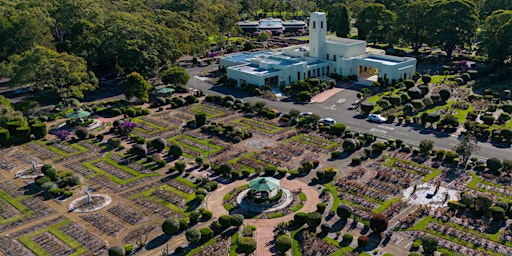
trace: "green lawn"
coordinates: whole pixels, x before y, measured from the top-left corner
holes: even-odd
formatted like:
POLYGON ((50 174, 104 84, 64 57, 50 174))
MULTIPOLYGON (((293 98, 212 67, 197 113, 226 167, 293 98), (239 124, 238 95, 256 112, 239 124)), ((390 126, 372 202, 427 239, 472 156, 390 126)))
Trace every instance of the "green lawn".
POLYGON ((215 238, 212 238, 212 239, 206 242, 200 246, 197 247, 189 251, 186 255, 186 256, 190 256, 194 255, 200 250, 212 244, 216 241, 215 238))
POLYGON ((331 210, 336 211, 336 210, 340 203, 340 199, 338 195, 338 193, 336 189, 333 184, 327 183, 329 184, 324 184, 324 185, 329 191, 333 197, 333 204, 331 210))
POLYGON ((453 79, 456 77, 453 75, 447 75, 449 76, 441 75, 435 75, 430 77, 433 79, 431 80, 430 84, 451 84, 456 82, 452 81, 442 82, 445 80, 453 79))
POLYGON ((300 248, 300 244, 296 237, 298 232, 299 232, 304 228, 302 227, 298 229, 293 231, 290 233, 292 240, 292 255, 295 256, 302 256, 302 254, 300 248))
POLYGON ((293 207, 291 209, 292 212, 296 212, 300 210, 303 206, 303 204, 298 204, 293 207))
POLYGON ((236 256, 238 255, 236 251, 236 250, 238 247, 238 241, 239 233, 237 232, 231 236, 231 242, 230 251, 229 249, 230 256, 236 256))

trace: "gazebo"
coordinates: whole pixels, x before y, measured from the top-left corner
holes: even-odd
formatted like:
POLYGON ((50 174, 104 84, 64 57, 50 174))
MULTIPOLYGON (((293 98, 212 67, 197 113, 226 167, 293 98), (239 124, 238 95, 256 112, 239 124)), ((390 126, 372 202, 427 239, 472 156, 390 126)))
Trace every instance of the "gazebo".
POLYGON ((249 186, 251 190, 250 192, 254 198, 263 199, 269 199, 275 196, 279 193, 280 187, 280 181, 274 178, 270 177, 260 177, 255 179, 254 179, 249 182, 249 186))

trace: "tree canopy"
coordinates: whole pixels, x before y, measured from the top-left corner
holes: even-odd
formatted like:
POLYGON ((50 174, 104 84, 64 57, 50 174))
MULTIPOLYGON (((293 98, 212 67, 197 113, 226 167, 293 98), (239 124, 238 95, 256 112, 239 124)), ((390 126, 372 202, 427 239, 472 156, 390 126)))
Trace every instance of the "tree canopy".
POLYGON ((146 102, 150 99, 149 98, 148 92, 151 87, 151 85, 145 80, 143 76, 136 72, 132 72, 131 74, 127 75, 126 80, 125 88, 125 92, 126 98, 130 100, 130 99, 135 98, 140 102, 146 102))
POLYGON ((11 83, 15 85, 31 84, 38 89, 49 88, 57 92, 62 99, 71 98, 84 98, 84 91, 94 90, 99 82, 92 71, 88 71, 86 61, 82 58, 66 53, 61 53, 42 46, 37 46, 18 55, 13 55, 10 59, 13 70, 11 83))
POLYGON ((336 3, 330 7, 329 12, 327 18, 327 22, 329 31, 336 32, 336 36, 341 37, 348 37, 350 33, 351 25, 351 15, 350 11, 346 5, 342 3, 336 3))
POLYGON ((359 14, 358 19, 356 25, 358 29, 358 33, 359 39, 366 40, 370 42, 381 42, 388 41, 394 25, 396 20, 396 14, 388 9, 382 4, 370 4, 363 9, 359 14))

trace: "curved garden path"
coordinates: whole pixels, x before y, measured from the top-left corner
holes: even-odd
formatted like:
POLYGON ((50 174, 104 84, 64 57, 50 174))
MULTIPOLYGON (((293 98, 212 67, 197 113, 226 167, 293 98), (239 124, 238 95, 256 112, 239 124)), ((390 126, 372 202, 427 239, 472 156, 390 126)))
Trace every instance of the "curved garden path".
MULTIPOLYGON (((249 224, 257 227, 256 234, 257 248, 255 254, 259 256, 276 255, 270 251, 272 249, 274 237, 274 229, 279 223, 288 221, 293 219, 294 214, 289 214, 280 218, 268 219, 248 219, 244 220, 244 224, 249 224)), ((208 210, 212 212, 214 217, 218 217, 222 215, 229 214, 227 210, 223 206, 223 199, 226 194, 235 188, 248 183, 248 180, 241 180, 225 185, 219 185, 219 188, 210 194, 208 196, 205 201, 206 207, 208 210)), ((281 186, 293 191, 301 189, 302 193, 306 194, 307 199, 300 211, 305 212, 315 211, 317 203, 321 202, 318 191, 314 188, 298 180, 289 180, 283 177, 280 181, 281 186)))

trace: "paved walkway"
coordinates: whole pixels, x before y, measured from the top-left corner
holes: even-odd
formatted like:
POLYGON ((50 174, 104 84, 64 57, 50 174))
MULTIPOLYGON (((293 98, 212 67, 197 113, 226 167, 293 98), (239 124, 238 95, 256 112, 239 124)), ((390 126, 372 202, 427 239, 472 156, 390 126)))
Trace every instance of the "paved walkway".
MULTIPOLYGON (((245 225, 249 224, 257 227, 256 234, 257 248, 255 254, 259 256, 266 256, 275 255, 270 251, 273 246, 274 235, 273 230, 279 223, 288 221, 293 219, 294 214, 289 214, 280 218, 270 219, 247 219, 243 221, 245 225)), ((222 215, 229 214, 223 206, 223 196, 237 187, 249 183, 245 180, 240 180, 227 185, 219 185, 219 188, 209 195, 206 199, 206 208, 212 212, 214 217, 218 217, 222 215)), ((286 177, 280 180, 281 186, 290 190, 291 191, 301 189, 303 193, 307 195, 307 200, 300 212, 310 212, 316 210, 316 205, 320 202, 319 195, 316 189, 298 180, 288 180, 286 177)))
POLYGON ((344 88, 332 88, 334 89, 330 89, 323 92, 314 96, 310 101, 310 103, 321 103, 325 101, 336 94, 344 90, 344 88))

